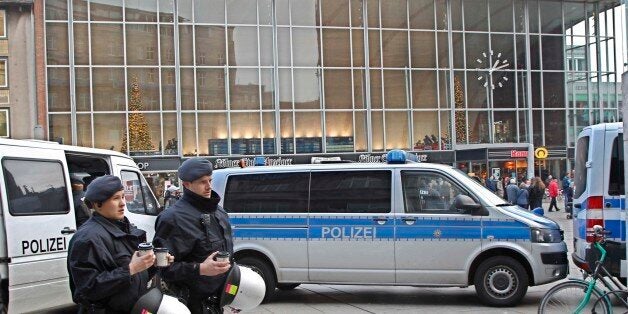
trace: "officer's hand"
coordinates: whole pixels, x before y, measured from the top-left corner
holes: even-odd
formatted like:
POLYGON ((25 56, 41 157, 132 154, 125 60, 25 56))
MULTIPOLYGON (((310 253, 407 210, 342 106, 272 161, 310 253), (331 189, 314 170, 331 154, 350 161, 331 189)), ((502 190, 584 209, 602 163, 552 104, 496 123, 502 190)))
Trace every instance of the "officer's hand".
POLYGON ((135 274, 143 271, 149 268, 154 264, 155 260, 155 255, 153 251, 149 251, 146 255, 140 256, 137 250, 132 256, 131 263, 130 261, 129 268, 130 274, 131 276, 135 274))
POLYGON ((214 276, 225 273, 229 270, 231 266, 230 262, 224 262, 214 261, 214 257, 218 252, 216 251, 207 257, 206 260, 202 262, 199 266, 199 270, 201 275, 208 276, 214 276))
POLYGON ((174 256, 168 253, 167 255, 168 263, 171 264, 174 262, 175 258, 174 256))

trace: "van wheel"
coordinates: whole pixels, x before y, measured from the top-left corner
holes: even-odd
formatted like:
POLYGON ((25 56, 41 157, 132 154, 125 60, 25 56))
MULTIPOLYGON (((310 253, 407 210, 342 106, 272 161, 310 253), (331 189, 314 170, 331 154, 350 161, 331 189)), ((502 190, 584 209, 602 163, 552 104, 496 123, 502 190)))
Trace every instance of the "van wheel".
POLYGON ((292 290, 299 286, 301 284, 299 283, 289 283, 283 284, 279 283, 278 285, 277 283, 277 288, 281 290, 292 290))
POLYGON ((502 307, 505 306, 514 306, 521 300, 527 291, 528 285, 528 275, 523 266, 516 260, 510 257, 504 256, 496 256, 483 261, 479 266, 474 275, 474 283, 476 292, 483 303, 492 306, 502 307))
POLYGON ((275 292, 275 289, 277 285, 273 270, 270 265, 264 261, 260 259, 255 257, 248 256, 237 260, 237 263, 241 265, 250 267, 254 271, 260 275, 263 279, 266 286, 266 290, 264 298, 262 303, 268 303, 272 298, 275 292))

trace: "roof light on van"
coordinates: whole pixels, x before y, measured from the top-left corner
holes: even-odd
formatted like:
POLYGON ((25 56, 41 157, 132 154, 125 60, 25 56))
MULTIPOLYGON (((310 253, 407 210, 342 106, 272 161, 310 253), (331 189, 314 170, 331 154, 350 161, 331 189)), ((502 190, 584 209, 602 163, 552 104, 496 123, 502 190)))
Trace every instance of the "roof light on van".
POLYGON ((392 150, 388 152, 386 156, 386 160, 388 164, 404 164, 408 162, 418 162, 418 159, 416 155, 409 153, 403 150, 392 150))
POLYGON ((266 158, 264 157, 259 156, 254 158, 254 166, 265 166, 266 164, 266 158))

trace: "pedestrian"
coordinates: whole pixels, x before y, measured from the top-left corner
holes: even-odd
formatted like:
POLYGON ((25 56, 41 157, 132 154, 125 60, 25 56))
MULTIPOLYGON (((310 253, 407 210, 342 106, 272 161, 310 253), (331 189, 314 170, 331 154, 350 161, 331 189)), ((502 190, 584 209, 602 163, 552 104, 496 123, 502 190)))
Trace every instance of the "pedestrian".
POLYGON ((528 209, 529 203, 529 197, 528 186, 523 182, 519 185, 519 190, 517 195, 516 204, 522 208, 524 209, 528 209))
POLYGON ((550 202, 549 209, 548 207, 548 212, 552 212, 553 210, 551 209, 555 208, 557 212, 561 210, 557 206, 557 204, 556 199, 559 193, 558 184, 557 180, 553 178, 550 182, 548 189, 549 190, 550 202))
POLYGON ((504 187, 501 181, 496 176, 492 176, 493 181, 495 185, 495 192, 499 197, 504 198, 504 187))
POLYGON ((125 216, 125 205, 124 188, 119 178, 111 175, 107 175, 97 178, 90 183, 85 194, 86 205, 94 210, 92 217, 78 230, 71 240, 68 255, 68 268, 70 276, 70 286, 74 302, 80 305, 79 313, 128 313, 139 298, 151 288, 151 278, 155 271, 154 267, 155 255, 151 252, 140 257, 136 250, 139 244, 146 241, 146 232, 133 226, 125 216))
POLYGON ((170 200, 172 196, 171 185, 168 185, 164 193, 164 206, 166 207, 170 205, 169 199, 170 200))
POLYGON ((545 191, 545 185, 540 177, 534 177, 531 181, 530 185, 528 189, 528 203, 530 207, 530 210, 540 207, 542 207, 542 201, 545 191))
POLYGON ((76 223, 76 227, 78 228, 81 226, 91 217, 92 213, 90 209, 86 206, 83 200, 85 194, 84 189, 84 181, 79 177, 74 174, 70 174, 70 180, 72 191, 74 208, 74 212, 76 223))
POLYGON ((182 198, 159 215, 156 222, 154 242, 156 246, 168 248, 177 259, 169 268, 162 270, 162 278, 167 284, 170 289, 185 299, 188 307, 192 313, 223 313, 217 301, 221 287, 225 280, 226 273, 231 265, 229 261, 224 262, 214 261, 214 256, 220 251, 227 251, 233 256, 232 230, 227 214, 219 205, 220 197, 211 187, 213 166, 207 159, 197 157, 186 160, 178 169, 179 178, 183 181, 183 194, 182 198))
POLYGON ((517 187, 516 182, 517 184, 516 179, 512 178, 506 188, 507 200, 512 204, 517 204, 517 200, 519 192, 519 187, 517 187))
POLYGON ((496 185, 492 177, 487 177, 485 180, 485 185, 491 192, 496 193, 497 189, 496 185))
POLYGON ((573 177, 571 176, 572 172, 568 172, 563 179, 562 186, 563 184, 563 191, 565 210, 567 213, 569 218, 572 213, 573 205, 573 177))

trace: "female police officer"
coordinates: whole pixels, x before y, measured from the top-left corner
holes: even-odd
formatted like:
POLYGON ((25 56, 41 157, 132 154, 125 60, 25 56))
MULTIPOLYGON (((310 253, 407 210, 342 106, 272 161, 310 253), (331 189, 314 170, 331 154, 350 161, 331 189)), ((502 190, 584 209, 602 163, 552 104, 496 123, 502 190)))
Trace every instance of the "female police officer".
POLYGON ((68 259, 73 300, 81 306, 80 312, 95 313, 128 313, 136 302, 150 287, 150 281, 155 269, 150 267, 155 263, 155 256, 152 251, 142 256, 138 255, 137 251, 138 244, 146 241, 146 233, 130 224, 124 214, 125 206, 123 186, 119 178, 109 175, 98 178, 91 182, 87 189, 85 196, 86 205, 95 210, 93 215, 78 231, 74 236, 71 242, 68 259))

